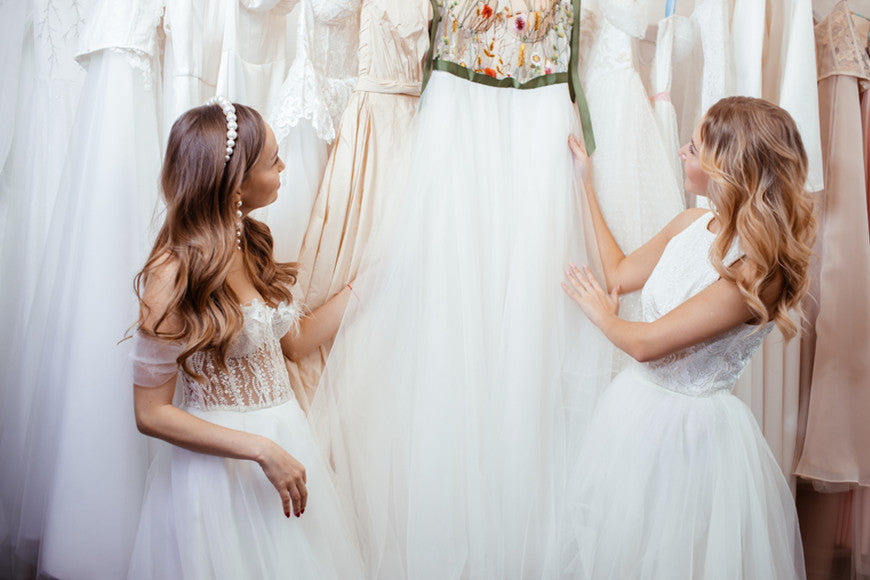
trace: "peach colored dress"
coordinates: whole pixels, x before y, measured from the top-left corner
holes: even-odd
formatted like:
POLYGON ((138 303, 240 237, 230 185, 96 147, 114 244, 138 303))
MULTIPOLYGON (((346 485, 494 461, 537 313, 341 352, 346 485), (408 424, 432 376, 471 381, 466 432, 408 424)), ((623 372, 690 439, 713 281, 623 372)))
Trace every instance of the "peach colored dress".
MULTIPOLYGON (((428 50, 428 23, 431 16, 431 6, 427 0, 367 0, 362 3, 360 17, 359 75, 355 89, 342 117, 301 248, 299 288, 303 302, 311 309, 318 307, 356 277, 370 240, 394 188, 401 152, 405 148, 421 90, 423 64, 428 50)), ((291 368, 297 375, 297 396, 305 409, 313 397, 331 345, 326 344, 291 368)))

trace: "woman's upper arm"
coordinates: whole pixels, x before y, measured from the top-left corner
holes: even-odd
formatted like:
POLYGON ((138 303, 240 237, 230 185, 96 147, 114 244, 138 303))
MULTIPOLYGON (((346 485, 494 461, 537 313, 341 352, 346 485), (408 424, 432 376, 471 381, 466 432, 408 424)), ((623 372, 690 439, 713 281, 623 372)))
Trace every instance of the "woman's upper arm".
POLYGON ((700 208, 693 208, 684 211, 677 215, 658 233, 647 242, 624 258, 617 269, 617 282, 620 286, 620 293, 626 293, 641 289, 651 274, 670 240, 697 219, 708 210, 700 208))
POLYGON ((740 291, 734 283, 719 279, 714 283, 652 323, 647 324, 639 354, 638 360, 654 360, 717 336, 753 319, 753 315, 740 291))

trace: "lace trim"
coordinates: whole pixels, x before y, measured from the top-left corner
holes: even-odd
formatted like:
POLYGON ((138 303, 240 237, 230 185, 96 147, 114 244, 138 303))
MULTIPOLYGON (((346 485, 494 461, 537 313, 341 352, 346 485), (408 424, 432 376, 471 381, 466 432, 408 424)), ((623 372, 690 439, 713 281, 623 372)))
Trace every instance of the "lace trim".
POLYGON ((336 136, 336 129, 341 115, 354 90, 357 78, 335 79, 318 75, 313 64, 305 58, 301 63, 298 59, 292 66, 282 88, 278 107, 270 122, 279 144, 302 119, 309 119, 318 137, 328 143, 332 143, 336 136))
POLYGON ((150 91, 153 86, 154 77, 152 65, 152 58, 148 55, 134 49, 111 47, 105 50, 111 53, 121 55, 132 69, 140 72, 144 88, 150 91))
POLYGON ((815 36, 818 72, 818 80, 837 75, 844 75, 855 76, 865 81, 870 81, 870 56, 867 52, 867 40, 862 40, 856 30, 848 3, 844 0, 837 4, 827 18, 815 26, 815 36))

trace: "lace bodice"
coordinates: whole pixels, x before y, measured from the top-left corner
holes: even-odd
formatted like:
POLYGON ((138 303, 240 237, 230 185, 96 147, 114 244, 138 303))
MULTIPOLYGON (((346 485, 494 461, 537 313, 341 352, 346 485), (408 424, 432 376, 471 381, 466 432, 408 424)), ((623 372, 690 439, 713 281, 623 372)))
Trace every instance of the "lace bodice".
POLYGON ((338 122, 353 91, 358 70, 357 50, 358 46, 360 0, 302 0, 297 40, 296 57, 281 88, 279 99, 273 109, 271 124, 279 143, 301 119, 309 119, 318 137, 330 143, 335 139, 338 122))
MULTIPOLYGON (((747 324, 743 324, 723 334, 654 361, 640 364, 641 373, 654 382, 670 390, 690 395, 703 396, 725 389, 731 389, 754 353, 772 327, 772 322, 762 328, 747 324)), ((651 322, 664 315, 717 280, 719 275, 710 263, 709 252, 715 236, 706 229, 713 215, 708 212, 671 240, 643 289, 641 299, 645 321, 651 322)), ((741 255, 736 243, 725 257, 725 264, 732 263, 741 255)))
POLYGON ((182 402, 183 407, 210 410, 216 409, 242 411, 274 406, 290 400, 293 396, 279 341, 299 321, 300 311, 296 305, 283 303, 275 309, 256 299, 252 304, 243 307, 244 321, 241 331, 230 345, 226 359, 227 371, 219 370, 213 352, 196 352, 187 360, 190 369, 204 378, 199 381, 178 367, 175 360, 180 352, 179 346, 148 338, 137 331, 131 354, 135 384, 146 386, 162 384, 177 372, 183 389, 182 402))
POLYGON ((572 0, 489 0, 485 3, 474 0, 436 0, 435 4, 440 16, 439 30, 435 37, 434 57, 435 68, 463 76, 457 68, 521 86, 540 77, 568 72, 571 55, 571 36, 574 14, 572 0))

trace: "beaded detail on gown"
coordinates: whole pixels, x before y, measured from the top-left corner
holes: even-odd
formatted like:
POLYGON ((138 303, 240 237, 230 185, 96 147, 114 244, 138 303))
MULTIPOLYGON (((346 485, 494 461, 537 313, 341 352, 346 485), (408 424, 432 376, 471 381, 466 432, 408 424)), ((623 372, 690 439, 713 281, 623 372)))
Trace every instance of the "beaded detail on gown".
POLYGON ((301 310, 294 304, 281 303, 275 310, 257 299, 251 304, 242 308, 245 318, 242 331, 230 346, 226 361, 227 371, 221 371, 217 365, 215 354, 208 352, 196 352, 189 358, 188 365, 192 372, 202 376, 204 380, 199 380, 185 372, 181 373, 184 406, 206 410, 222 409, 239 411, 263 408, 280 404, 289 400, 293 395, 288 378, 279 341, 298 321, 301 310))

